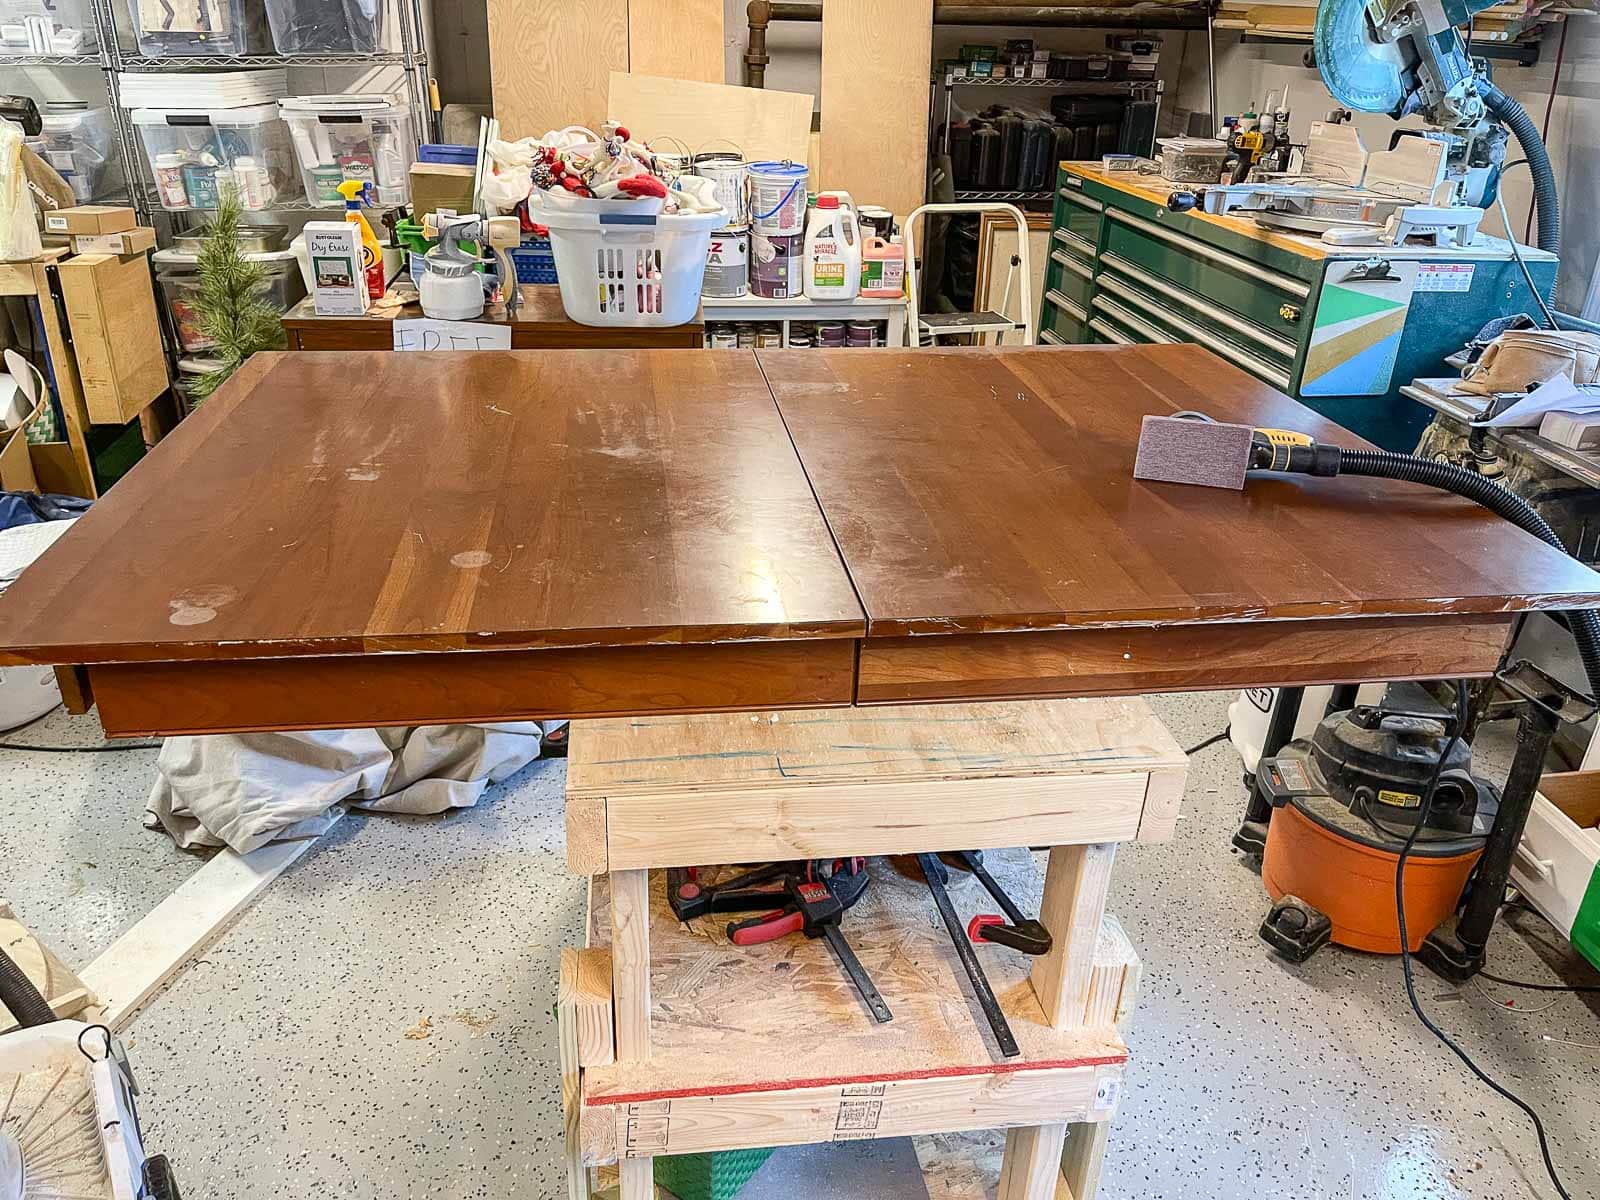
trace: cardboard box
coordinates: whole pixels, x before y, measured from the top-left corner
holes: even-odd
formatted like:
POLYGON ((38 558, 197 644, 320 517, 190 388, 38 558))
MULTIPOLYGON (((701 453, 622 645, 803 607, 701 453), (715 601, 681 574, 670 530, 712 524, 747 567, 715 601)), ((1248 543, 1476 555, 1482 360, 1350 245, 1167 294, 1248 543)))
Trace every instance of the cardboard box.
POLYGON ((45 216, 45 230, 49 233, 64 233, 74 235, 108 234, 133 229, 138 225, 134 208, 122 206, 83 205, 48 212, 45 216))
POLYGON ((136 227, 132 229, 106 234, 85 234, 74 237, 72 241, 74 252, 79 254, 108 253, 123 256, 144 253, 156 247, 156 230, 148 227, 136 227))
POLYGON ((166 390, 169 383, 149 264, 142 256, 125 258, 109 254, 82 254, 62 262, 58 269, 82 387, 91 423, 124 425, 166 390))
POLYGON ((351 222, 307 222, 303 230, 313 286, 312 290, 315 310, 318 315, 360 315, 366 312, 370 300, 362 264, 362 247, 358 228, 351 222))
POLYGON ((412 210, 418 221, 424 215, 446 209, 459 213, 473 212, 472 196, 475 168, 470 166, 418 162, 410 168, 412 210))

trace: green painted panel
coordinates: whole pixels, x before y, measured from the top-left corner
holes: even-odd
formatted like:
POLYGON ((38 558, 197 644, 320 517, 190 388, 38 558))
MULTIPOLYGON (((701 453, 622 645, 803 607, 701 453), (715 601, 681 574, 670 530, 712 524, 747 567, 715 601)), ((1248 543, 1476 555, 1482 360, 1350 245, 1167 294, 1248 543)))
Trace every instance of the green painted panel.
POLYGON ((1333 284, 1326 284, 1318 307, 1317 324, 1322 325, 1331 325, 1362 317, 1372 316, 1402 307, 1403 303, 1380 296, 1361 293, 1333 284))

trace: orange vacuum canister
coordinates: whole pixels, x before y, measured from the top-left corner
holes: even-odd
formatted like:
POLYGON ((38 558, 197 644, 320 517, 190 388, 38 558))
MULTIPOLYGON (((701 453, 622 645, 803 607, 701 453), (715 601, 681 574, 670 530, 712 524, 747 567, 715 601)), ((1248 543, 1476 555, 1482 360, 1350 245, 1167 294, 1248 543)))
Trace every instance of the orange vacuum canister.
MULTIPOLYGON (((1401 951, 1395 901, 1395 877, 1400 851, 1417 820, 1426 786, 1448 744, 1447 718, 1363 705, 1324 719, 1310 739, 1293 742, 1258 768, 1258 781, 1273 807, 1262 863, 1262 880, 1275 903, 1260 933, 1281 955, 1300 962, 1326 941, 1369 952, 1395 954, 1401 951)), ((1413 952, 1456 907, 1498 809, 1497 789, 1470 773, 1470 748, 1458 741, 1441 771, 1428 819, 1407 860, 1404 879, 1408 948, 1413 952)))

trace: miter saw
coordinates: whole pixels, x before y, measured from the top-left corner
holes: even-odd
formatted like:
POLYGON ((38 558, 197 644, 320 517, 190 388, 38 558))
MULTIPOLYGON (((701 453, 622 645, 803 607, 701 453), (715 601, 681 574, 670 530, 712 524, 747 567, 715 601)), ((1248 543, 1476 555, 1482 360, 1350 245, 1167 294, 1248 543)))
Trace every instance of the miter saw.
POLYGON ((1516 136, 1532 172, 1540 248, 1558 254, 1560 230, 1559 205, 1553 171, 1536 124, 1519 103, 1499 89, 1488 76, 1485 63, 1471 59, 1460 31, 1477 13, 1491 7, 1494 0, 1320 0, 1313 35, 1315 64, 1334 99, 1347 108, 1399 118, 1416 114, 1434 128, 1419 135, 1446 143, 1446 179, 1454 183, 1454 202, 1483 208, 1495 202, 1508 131, 1516 136))

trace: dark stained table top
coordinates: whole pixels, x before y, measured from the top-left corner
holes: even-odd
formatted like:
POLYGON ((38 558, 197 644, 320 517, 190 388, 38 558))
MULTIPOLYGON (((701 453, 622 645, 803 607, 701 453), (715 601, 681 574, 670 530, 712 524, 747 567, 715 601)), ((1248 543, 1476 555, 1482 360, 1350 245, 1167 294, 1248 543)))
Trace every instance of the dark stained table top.
POLYGON ((405 650, 695 643, 859 635, 864 619, 757 364, 750 354, 615 350, 437 354, 263 353, 187 419, 0 599, 0 657, 53 663, 265 657, 405 650))
POLYGON ((1350 444, 1349 435, 1195 346, 931 351, 559 351, 461 354, 313 353, 260 355, 163 442, 0 600, 0 661, 91 664, 312 658, 377 652, 625 647, 976 632, 1391 617, 1505 613, 1600 601, 1600 577, 1464 500, 1386 481, 1255 478, 1243 492, 1136 482, 1130 473, 1141 415, 1201 407, 1219 418, 1289 425, 1350 444))
POLYGON ((1505 612, 1596 601, 1600 576, 1467 501, 1422 487, 1366 478, 1252 477, 1244 492, 1137 481, 1131 471, 1142 416, 1199 408, 1220 420, 1291 427, 1346 446, 1366 443, 1195 345, 844 352, 756 351, 865 610, 873 636, 1278 619, 1505 612))

